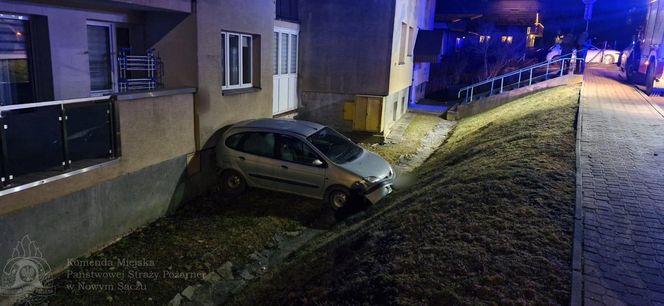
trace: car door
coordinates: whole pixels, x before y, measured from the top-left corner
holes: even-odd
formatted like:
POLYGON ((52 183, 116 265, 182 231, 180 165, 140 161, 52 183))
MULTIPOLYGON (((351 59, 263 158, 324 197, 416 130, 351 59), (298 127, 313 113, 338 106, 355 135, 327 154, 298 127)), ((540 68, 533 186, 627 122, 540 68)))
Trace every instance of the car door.
POLYGON ((325 176, 327 166, 314 150, 302 140, 290 135, 278 134, 276 152, 280 164, 275 168, 280 179, 279 183, 280 189, 289 192, 312 197, 321 198, 325 187, 325 176), (316 164, 322 162, 322 164, 316 164))
POLYGON ((236 162, 238 166, 243 172, 250 186, 254 186, 264 188, 273 189, 276 175, 275 144, 275 134, 266 132, 247 132, 243 137, 240 144, 238 146, 239 150, 233 152, 235 156, 230 158, 237 158, 236 162))

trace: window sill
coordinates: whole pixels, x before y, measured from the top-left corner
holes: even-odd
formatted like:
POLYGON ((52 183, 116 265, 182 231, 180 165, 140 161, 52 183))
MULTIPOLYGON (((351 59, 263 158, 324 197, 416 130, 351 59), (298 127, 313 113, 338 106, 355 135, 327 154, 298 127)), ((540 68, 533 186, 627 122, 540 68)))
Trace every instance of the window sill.
POLYGON ((248 88, 230 89, 222 90, 222 96, 230 96, 243 94, 257 92, 261 90, 261 88, 259 87, 252 87, 248 88))

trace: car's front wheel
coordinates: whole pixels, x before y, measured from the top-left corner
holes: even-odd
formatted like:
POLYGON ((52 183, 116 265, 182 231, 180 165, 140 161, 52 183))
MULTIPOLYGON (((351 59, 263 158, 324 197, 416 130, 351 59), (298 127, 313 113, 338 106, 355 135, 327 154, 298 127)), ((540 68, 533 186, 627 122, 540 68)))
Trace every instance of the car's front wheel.
POLYGON ((227 170, 223 172, 221 177, 222 191, 227 194, 235 196, 243 193, 246 189, 246 181, 242 175, 238 172, 233 170, 227 170))
POLYGON ((333 189, 328 193, 327 200, 327 205, 334 210, 338 210, 342 208, 347 205, 350 201, 350 192, 344 188, 339 187, 333 189))

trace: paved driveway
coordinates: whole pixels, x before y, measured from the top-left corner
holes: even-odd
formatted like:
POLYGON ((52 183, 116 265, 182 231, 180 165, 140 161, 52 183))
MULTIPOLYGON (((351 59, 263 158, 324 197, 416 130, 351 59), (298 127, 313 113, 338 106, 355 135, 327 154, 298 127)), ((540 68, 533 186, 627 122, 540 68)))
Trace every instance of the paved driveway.
POLYGON ((581 101, 582 106, 581 163, 584 220, 582 261, 583 277, 583 301, 585 305, 664 305, 664 117, 633 86, 622 83, 613 67, 587 67, 581 101))

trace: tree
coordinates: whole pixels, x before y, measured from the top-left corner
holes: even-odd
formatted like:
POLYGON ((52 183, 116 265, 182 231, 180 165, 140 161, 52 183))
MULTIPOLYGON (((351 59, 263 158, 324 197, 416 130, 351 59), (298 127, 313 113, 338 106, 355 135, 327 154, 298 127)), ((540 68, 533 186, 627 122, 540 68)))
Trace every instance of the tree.
POLYGON ((531 61, 525 59, 526 34, 516 30, 505 29, 501 31, 493 23, 484 23, 479 26, 479 38, 476 44, 470 44, 470 51, 478 57, 482 63, 483 71, 477 76, 479 80, 495 77, 510 70, 513 70, 525 66, 531 61))

